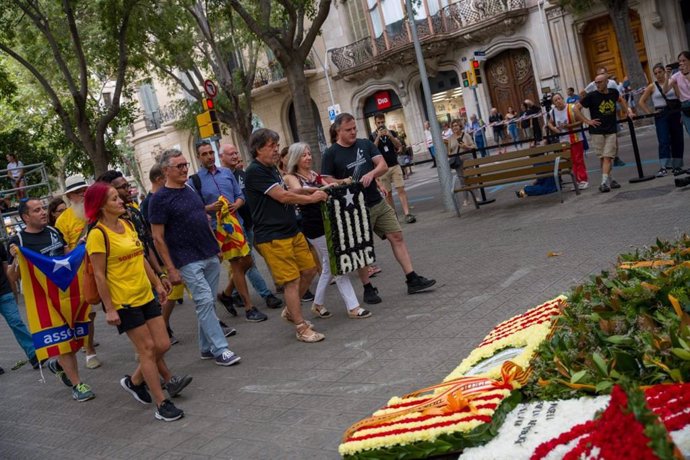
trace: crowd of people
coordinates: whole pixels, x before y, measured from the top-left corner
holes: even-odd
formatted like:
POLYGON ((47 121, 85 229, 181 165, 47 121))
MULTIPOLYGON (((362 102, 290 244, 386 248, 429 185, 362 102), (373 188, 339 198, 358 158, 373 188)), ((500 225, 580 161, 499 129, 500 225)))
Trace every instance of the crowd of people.
MULTIPOLYGON (((219 320, 216 310, 216 299, 235 317, 243 306, 246 320, 255 324, 269 319, 254 303, 248 289, 250 284, 271 309, 282 309, 280 316, 293 325, 296 339, 307 344, 322 341, 326 337, 303 312, 301 303, 310 298, 313 319, 331 318, 325 295, 329 283, 335 283, 351 320, 370 318, 373 313, 361 305, 381 303, 382 299, 370 279, 371 267, 358 270, 363 293, 361 303, 349 276, 332 274, 320 204, 328 199, 327 188, 358 181, 362 183, 372 231, 389 242, 404 275, 408 295, 430 289, 436 282, 416 273, 396 213, 383 197, 399 179, 380 180, 389 170, 385 148, 400 149, 392 133, 384 127, 373 140, 358 138, 354 116, 341 113, 330 130, 333 144, 324 154, 321 173, 314 171, 309 145, 300 142, 289 146, 281 172, 278 133, 260 128, 248 139, 252 161, 245 170, 236 147, 227 143, 219 148, 219 167, 212 144, 202 140, 195 146, 199 172, 189 175, 189 162, 177 148, 164 151, 149 174, 153 188, 138 207, 133 200, 128 182, 120 171, 108 171, 89 184, 81 174, 67 178, 63 196, 45 206, 42 200, 30 197, 21 200, 18 212, 26 227, 9 241, 9 255, 0 249, 4 269, 0 274, 0 306, 27 357, 36 368, 42 364, 71 389, 73 399, 82 402, 95 398, 94 390, 81 378, 76 348, 39 363, 28 330, 19 316, 16 286, 20 276, 17 264, 22 247, 50 257, 64 256, 84 244, 106 322, 128 337, 137 354, 132 372, 121 377, 120 386, 141 404, 155 404, 155 418, 174 422, 185 415, 171 400, 192 381, 192 376, 172 374, 164 355, 177 342, 170 321, 176 302, 187 289, 194 303, 198 326, 199 357, 221 366, 233 366, 242 359, 229 348, 228 339, 237 331, 219 320), (277 288, 283 293, 284 302, 271 291, 257 268, 255 250, 264 259, 277 288), (228 260, 229 284, 219 291, 221 263, 228 260), (314 295, 309 291, 318 276, 314 295)), ((88 335, 83 338, 87 369, 101 366, 94 343, 94 310, 88 316, 88 335)))

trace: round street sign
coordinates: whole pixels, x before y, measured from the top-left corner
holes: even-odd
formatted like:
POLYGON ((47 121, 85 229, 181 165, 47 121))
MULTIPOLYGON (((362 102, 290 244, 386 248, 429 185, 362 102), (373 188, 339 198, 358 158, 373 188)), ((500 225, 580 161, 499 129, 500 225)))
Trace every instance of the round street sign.
POLYGON ((214 82, 208 79, 204 81, 204 90, 205 92, 209 98, 214 98, 217 94, 217 88, 214 82))

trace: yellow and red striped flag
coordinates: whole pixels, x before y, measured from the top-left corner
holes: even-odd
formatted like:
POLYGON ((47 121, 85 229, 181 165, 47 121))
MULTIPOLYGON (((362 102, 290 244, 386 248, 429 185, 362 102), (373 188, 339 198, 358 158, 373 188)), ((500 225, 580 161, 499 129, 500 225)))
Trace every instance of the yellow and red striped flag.
POLYGON ((224 196, 220 196, 218 200, 222 202, 222 208, 216 212, 216 224, 215 235, 223 255, 223 260, 227 260, 245 256, 250 253, 250 249, 241 225, 235 214, 229 211, 229 202, 224 196))
POLYGON ((78 351, 83 345, 88 335, 90 306, 81 296, 81 280, 83 276, 83 262, 86 251, 84 244, 80 244, 67 255, 55 257, 46 256, 23 247, 19 247, 18 257, 21 280, 27 313, 28 326, 32 336, 37 357, 41 361, 48 358, 78 351))

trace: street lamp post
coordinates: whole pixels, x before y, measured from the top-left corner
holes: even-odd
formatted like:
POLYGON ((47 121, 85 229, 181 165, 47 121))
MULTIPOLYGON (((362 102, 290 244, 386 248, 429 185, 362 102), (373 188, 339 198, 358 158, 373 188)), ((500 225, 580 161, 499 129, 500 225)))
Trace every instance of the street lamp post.
POLYGON ((438 174, 440 182, 444 206, 447 211, 453 211, 455 208, 453 195, 451 175, 445 143, 443 142, 440 127, 437 119, 435 115, 435 111, 431 97, 431 93, 425 64, 417 32, 411 0, 406 0, 406 9, 411 32, 424 95, 435 150, 438 174))

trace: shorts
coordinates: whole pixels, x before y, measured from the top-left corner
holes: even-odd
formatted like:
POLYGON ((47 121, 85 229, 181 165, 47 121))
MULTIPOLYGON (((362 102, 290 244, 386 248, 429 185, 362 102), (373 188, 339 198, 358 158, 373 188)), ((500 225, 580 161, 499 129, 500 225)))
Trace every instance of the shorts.
POLYGON ((306 240, 302 232, 289 238, 274 240, 268 242, 258 243, 254 246, 264 259, 270 270, 274 278, 275 284, 282 285, 300 278, 301 272, 315 268, 315 262, 306 240))
POLYGON ((385 239, 386 234, 402 231, 394 210, 383 200, 382 201, 370 207, 369 210, 371 226, 374 233, 378 235, 381 239, 385 239))
POLYGON ((402 169, 400 165, 395 165, 393 166, 389 166, 387 171, 383 175, 379 177, 380 182, 384 189, 390 193, 392 191, 391 182, 395 188, 400 188, 404 187, 404 181, 402 169))
POLYGON ((599 158, 615 158, 617 149, 617 135, 614 133, 610 134, 592 134, 590 145, 594 150, 599 158))
POLYGON ((119 334, 123 333, 141 326, 145 324, 150 319, 161 316, 161 307, 157 300, 155 299, 141 306, 135 307, 124 307, 118 310, 117 311, 121 322, 117 327, 119 334))
POLYGON ((184 296, 185 287, 184 283, 182 283, 178 285, 173 285, 173 286, 172 290, 168 296, 168 300, 176 301, 183 298, 184 296))

